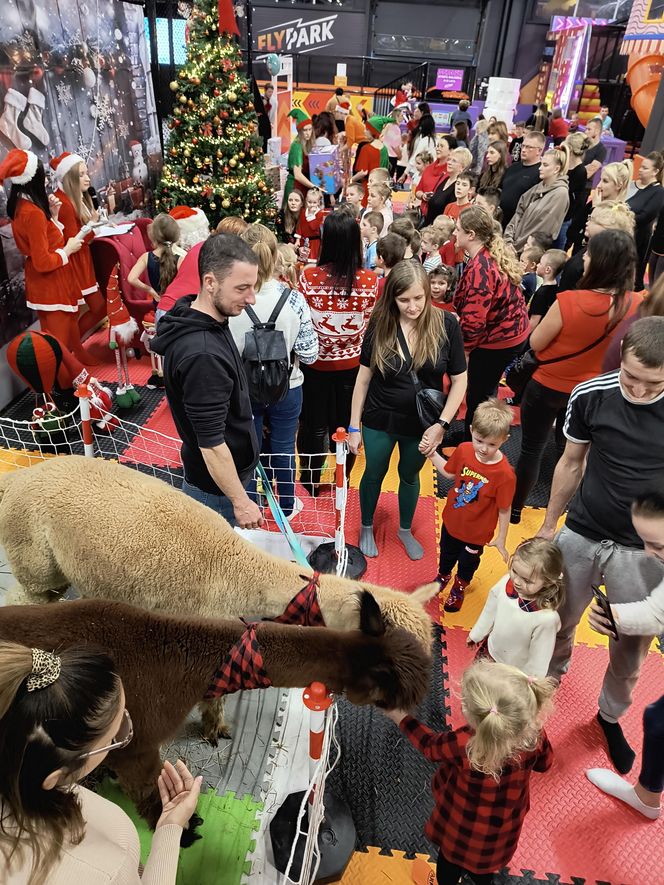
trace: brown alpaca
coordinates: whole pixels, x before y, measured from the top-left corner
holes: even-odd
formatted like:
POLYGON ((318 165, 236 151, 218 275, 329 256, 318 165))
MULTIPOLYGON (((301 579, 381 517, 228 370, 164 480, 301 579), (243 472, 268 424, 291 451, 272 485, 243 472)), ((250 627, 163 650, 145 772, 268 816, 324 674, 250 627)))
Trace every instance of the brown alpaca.
MULTIPOLYGON (((0 639, 53 651, 75 645, 93 645, 111 656, 124 685, 127 707, 134 723, 134 738, 127 748, 108 755, 108 765, 117 773, 120 783, 152 828, 162 812, 156 782, 161 767, 159 748, 180 729, 192 707, 202 699, 219 665, 246 628, 241 621, 202 619, 149 612, 123 603, 94 600, 82 600, 27 609, 21 606, 0 607, 0 639)), ((281 687, 305 687, 313 681, 320 681, 337 694, 344 693, 354 704, 374 704, 388 708, 411 709, 421 701, 428 687, 430 659, 418 640, 402 628, 386 631, 381 611, 370 593, 364 592, 360 603, 360 631, 338 631, 325 628, 290 626, 265 622, 256 627, 265 669, 273 685, 281 687)))
MULTIPOLYGON (((129 602, 146 608, 212 617, 272 618, 280 615, 304 584, 301 566, 269 555, 244 540, 213 511, 157 479, 105 459, 63 456, 0 477, 0 542, 22 590, 8 597, 8 602, 42 602, 71 583, 81 595, 129 602)), ((377 600, 388 626, 402 627, 414 634, 430 650, 432 624, 422 605, 438 592, 437 584, 427 585, 409 595, 373 585, 322 574, 317 597, 326 626, 339 630, 358 629, 359 591, 369 590, 377 600)))

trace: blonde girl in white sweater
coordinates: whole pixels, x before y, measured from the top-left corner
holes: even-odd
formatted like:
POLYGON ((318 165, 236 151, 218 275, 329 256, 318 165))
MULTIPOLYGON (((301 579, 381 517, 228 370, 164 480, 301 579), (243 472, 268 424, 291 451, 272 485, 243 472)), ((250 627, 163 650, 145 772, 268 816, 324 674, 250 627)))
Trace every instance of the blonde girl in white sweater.
POLYGON ((491 589, 483 610, 469 635, 468 644, 480 644, 479 654, 489 656, 495 661, 517 667, 530 676, 541 678, 546 676, 561 622, 557 612, 564 600, 563 554, 555 543, 541 538, 534 538, 521 542, 511 558, 508 574, 491 589))

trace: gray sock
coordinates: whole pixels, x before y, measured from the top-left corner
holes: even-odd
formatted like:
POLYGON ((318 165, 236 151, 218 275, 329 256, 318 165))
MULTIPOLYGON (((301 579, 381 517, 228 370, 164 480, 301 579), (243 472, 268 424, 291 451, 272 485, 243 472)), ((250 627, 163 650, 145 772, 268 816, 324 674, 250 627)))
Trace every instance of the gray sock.
POLYGON ((359 544, 360 549, 363 554, 368 557, 373 558, 378 556, 378 551, 373 532, 373 526, 371 525, 366 526, 362 524, 361 528, 359 544))
POLYGON ((418 560, 422 558, 424 553, 423 548, 421 545, 413 536, 410 529, 406 529, 400 528, 398 531, 398 537, 404 546, 408 556, 412 560, 418 560))

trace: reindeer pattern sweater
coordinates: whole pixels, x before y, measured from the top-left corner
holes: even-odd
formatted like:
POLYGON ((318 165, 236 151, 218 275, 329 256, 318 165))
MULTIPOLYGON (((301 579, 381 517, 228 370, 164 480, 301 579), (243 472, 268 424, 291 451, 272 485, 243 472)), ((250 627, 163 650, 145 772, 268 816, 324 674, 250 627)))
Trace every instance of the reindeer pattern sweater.
POLYGON ((320 371, 336 371, 359 366, 361 348, 366 328, 377 298, 378 278, 371 270, 357 270, 351 291, 347 292, 342 281, 335 283, 326 267, 306 267, 300 278, 299 289, 309 306, 314 327, 319 338, 319 352, 317 361, 311 367, 320 371))

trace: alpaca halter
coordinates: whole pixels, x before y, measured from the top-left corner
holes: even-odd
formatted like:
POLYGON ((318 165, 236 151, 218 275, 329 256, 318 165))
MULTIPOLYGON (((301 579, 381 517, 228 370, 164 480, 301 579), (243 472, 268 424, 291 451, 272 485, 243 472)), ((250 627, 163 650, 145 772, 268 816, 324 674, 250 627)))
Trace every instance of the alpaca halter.
POLYGON ((41 649, 31 648, 32 656, 32 670, 30 675, 27 680, 26 686, 28 692, 45 688, 56 682, 60 675, 61 669, 61 659, 53 653, 45 651, 41 649))

